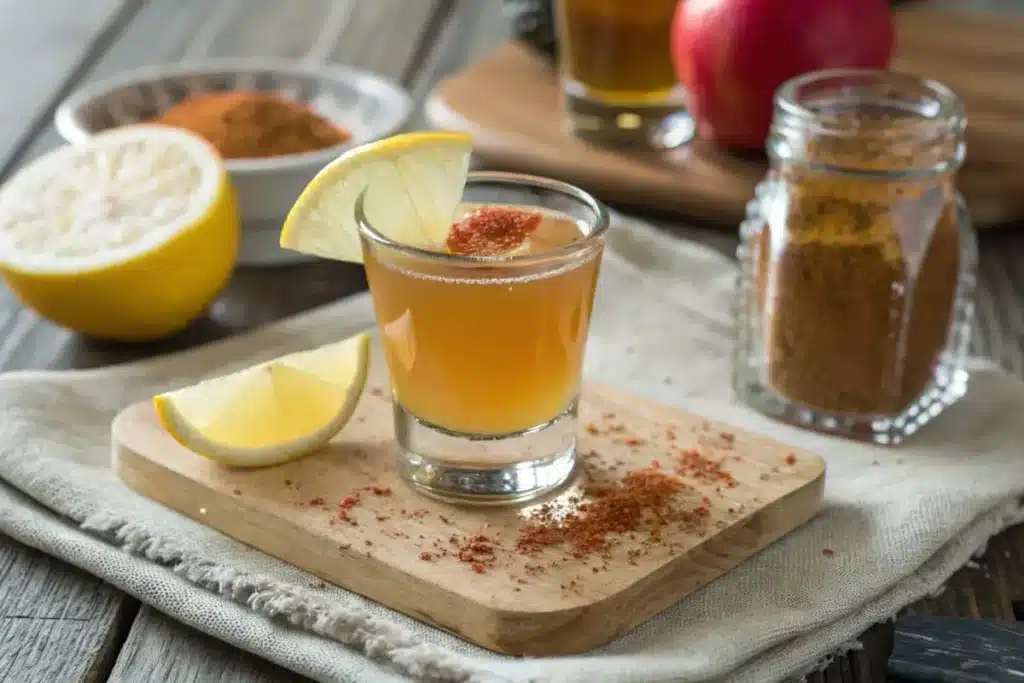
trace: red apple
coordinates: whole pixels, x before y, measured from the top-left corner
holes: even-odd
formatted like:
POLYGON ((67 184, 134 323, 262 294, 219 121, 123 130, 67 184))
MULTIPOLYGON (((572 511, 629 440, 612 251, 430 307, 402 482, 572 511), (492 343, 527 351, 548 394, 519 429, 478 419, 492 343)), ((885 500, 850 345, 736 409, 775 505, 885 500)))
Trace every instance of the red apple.
POLYGON ((763 148, 770 127, 774 93, 780 84, 792 77, 819 69, 844 67, 887 68, 894 46, 894 23, 888 0, 679 0, 671 30, 671 47, 677 75, 689 92, 690 107, 702 134, 730 147, 763 148))

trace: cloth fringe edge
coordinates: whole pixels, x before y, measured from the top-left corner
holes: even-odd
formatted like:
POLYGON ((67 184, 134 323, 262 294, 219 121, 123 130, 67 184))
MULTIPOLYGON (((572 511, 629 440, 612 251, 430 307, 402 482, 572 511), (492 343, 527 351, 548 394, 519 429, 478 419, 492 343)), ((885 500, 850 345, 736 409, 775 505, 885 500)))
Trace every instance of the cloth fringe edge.
MULTIPOLYGON (((163 566, 193 584, 244 605, 263 616, 329 638, 361 652, 371 659, 389 664, 397 671, 433 683, 498 683, 509 680, 468 664, 463 658, 420 640, 406 629, 374 617, 358 607, 342 608, 328 606, 302 588, 199 558, 171 541, 159 537, 141 525, 100 512, 87 517, 79 523, 82 529, 118 546, 124 551, 163 566)), ((945 591, 949 580, 959 571, 972 565, 985 551, 992 538, 1017 523, 1024 522, 1024 499, 1017 501, 1016 509, 1006 515, 966 558, 945 577, 920 591, 919 599, 938 596, 945 591)), ((785 681, 804 681, 816 672, 824 670, 837 658, 863 647, 858 639, 845 642, 830 653, 786 677, 785 681)), ((883 623, 896 620, 898 613, 893 613, 873 623, 883 623)))
POLYGON ((82 529, 118 546, 124 551, 156 563, 195 585, 246 606, 262 616, 329 638, 361 652, 371 659, 388 664, 400 673, 433 683, 480 683, 498 681, 495 676, 467 663, 463 658, 421 640, 406 629, 375 617, 358 607, 331 607, 303 588, 200 558, 172 541, 157 536, 139 524, 114 517, 105 512, 91 515, 79 524, 82 529))

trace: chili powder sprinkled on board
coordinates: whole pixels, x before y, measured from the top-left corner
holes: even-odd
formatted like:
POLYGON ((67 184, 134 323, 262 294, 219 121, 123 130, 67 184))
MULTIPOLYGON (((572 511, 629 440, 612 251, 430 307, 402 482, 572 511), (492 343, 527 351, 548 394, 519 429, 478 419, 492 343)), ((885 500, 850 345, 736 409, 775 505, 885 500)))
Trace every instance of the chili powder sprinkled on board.
POLYGON ((532 554, 544 547, 566 544, 571 547, 573 555, 578 558, 607 549, 610 535, 644 531, 654 536, 660 535, 660 529, 671 523, 681 523, 694 529, 700 526, 700 519, 707 516, 708 510, 699 506, 692 510, 682 509, 673 504, 677 495, 690 487, 679 479, 658 470, 647 469, 629 472, 620 481, 610 484, 591 485, 585 490, 590 500, 582 503, 573 511, 562 511, 549 504, 542 506, 530 516, 520 532, 515 549, 522 554, 532 554), (690 514, 700 509, 695 518, 690 514))
POLYGON ((694 448, 688 448, 681 451, 677 459, 676 471, 679 475, 690 477, 702 483, 724 485, 728 488, 733 488, 736 484, 733 475, 722 467, 721 463, 704 456, 700 451, 694 448))
POLYGON ((459 561, 469 565, 475 573, 483 574, 495 564, 497 544, 494 540, 482 534, 478 533, 472 535, 459 545, 457 556, 459 561))

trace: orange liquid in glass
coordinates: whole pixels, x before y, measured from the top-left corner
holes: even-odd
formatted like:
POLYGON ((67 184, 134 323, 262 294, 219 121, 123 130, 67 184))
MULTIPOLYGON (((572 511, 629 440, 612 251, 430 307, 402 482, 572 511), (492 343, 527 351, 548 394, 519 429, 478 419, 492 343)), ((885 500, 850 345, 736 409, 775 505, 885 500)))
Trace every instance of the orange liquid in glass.
MULTIPOLYGON (((519 267, 497 263, 472 268, 422 259, 377 249, 367 249, 365 265, 392 382, 398 401, 420 420, 450 431, 478 435, 507 435, 546 424, 562 413, 577 396, 600 259, 596 250, 554 265, 519 267)), ((543 253, 580 239, 584 231, 568 216, 544 211, 544 218, 529 242, 530 253, 543 253)), ((463 206, 462 215, 478 207, 463 206)))
POLYGON ((623 102, 658 102, 667 98, 678 83, 670 52, 670 28, 678 0, 559 0, 560 32, 566 75, 586 88, 589 95, 610 103, 623 102))

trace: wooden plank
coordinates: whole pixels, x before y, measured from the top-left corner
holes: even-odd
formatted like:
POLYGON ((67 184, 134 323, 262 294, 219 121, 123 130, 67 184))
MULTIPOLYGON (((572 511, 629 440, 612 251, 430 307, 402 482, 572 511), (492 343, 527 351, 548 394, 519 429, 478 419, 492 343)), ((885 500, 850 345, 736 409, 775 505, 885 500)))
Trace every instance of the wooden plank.
POLYGON ((139 611, 107 683, 134 683, 145 681, 168 683, 205 683, 209 681, 229 681, 233 683, 307 683, 308 679, 188 627, 147 606, 143 606, 139 611))
POLYGON ((1024 524, 1009 529, 992 540, 982 557, 956 573, 939 595, 919 602, 907 609, 906 614, 933 616, 956 616, 980 619, 1015 620, 1014 604, 1024 600, 1024 524))
MULTIPOLYGON (((442 17, 452 10, 454 0, 420 0, 412 4, 406 0, 376 0, 372 3, 356 3, 330 57, 331 61, 368 69, 407 85, 410 76, 418 72, 421 65, 416 63, 426 40, 433 36, 435 17, 442 17)), ((450 49, 449 44, 427 46, 428 49, 443 47, 445 52, 450 49)))
POLYGON ((436 49, 424 55, 416 71, 407 81, 416 101, 422 103, 429 91, 445 76, 459 71, 487 54, 510 35, 510 30, 497 2, 480 2, 472 0, 461 0, 456 4, 448 7, 445 21, 437 26, 437 32, 433 39, 441 49, 436 49))
POLYGON ((133 599, 97 578, 0 534, 0 683, 25 683, 29 681, 46 681, 50 683, 89 683, 106 680, 124 635, 138 606, 133 599))
POLYGON ((277 0, 226 0, 211 6, 207 22, 188 48, 187 55, 190 59, 227 57, 238 58, 261 56, 295 59, 305 58, 312 47, 318 44, 318 38, 325 33, 325 41, 333 41, 340 26, 329 19, 333 11, 344 22, 354 0, 303 0, 299 2, 281 2, 277 0))
POLYGON ((942 681, 946 683, 978 683, 984 681, 1020 681, 1024 664, 1024 624, 1012 621, 973 620, 958 618, 926 616, 906 616, 896 623, 896 646, 890 664, 890 671, 901 679, 917 681, 942 681))
MULTIPOLYGON (((56 683, 104 680, 138 603, 112 586, 0 534, 0 681, 46 680, 56 683)), ((65 91, 96 50, 100 50, 139 4, 133 0, 96 0, 85 4, 72 0, 3 0, 0 4, 0 80, 5 86, 5 104, 0 110, 0 180, 5 176, 21 149, 51 113, 56 99, 65 91)), ((35 316, 23 314, 4 289, 0 309, 0 368, 4 349, 18 344, 33 326, 35 316)))
POLYGON ((993 359, 1010 372, 1018 376, 1024 376, 1024 224, 1003 234, 983 235, 980 241, 978 290, 976 294, 974 352, 993 359))
POLYGON ((4 176, 12 158, 40 121, 49 116, 54 99, 65 90, 71 78, 96 45, 102 45, 107 32, 116 29, 120 17, 129 12, 135 3, 129 0, 92 0, 83 3, 78 0, 0 0, 0 81, 4 86, 4 103, 0 110, 0 181, 4 176))
MULTIPOLYGON (((178 62, 188 56, 194 45, 200 45, 209 39, 209 23, 221 21, 211 14, 224 5, 203 0, 151 0, 135 13, 100 56, 81 75, 75 86, 116 75, 123 71, 149 65, 178 62)), ((63 143, 52 124, 47 125, 17 161, 22 163, 63 143)), ((234 7, 233 2, 227 2, 228 6, 234 7)))
POLYGON ((990 13, 994 14, 1024 16, 1024 5, 1018 0, 927 0, 924 4, 930 7, 961 12, 968 14, 983 13, 990 13))

